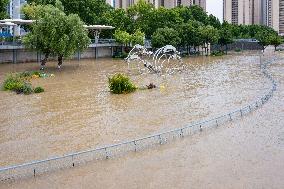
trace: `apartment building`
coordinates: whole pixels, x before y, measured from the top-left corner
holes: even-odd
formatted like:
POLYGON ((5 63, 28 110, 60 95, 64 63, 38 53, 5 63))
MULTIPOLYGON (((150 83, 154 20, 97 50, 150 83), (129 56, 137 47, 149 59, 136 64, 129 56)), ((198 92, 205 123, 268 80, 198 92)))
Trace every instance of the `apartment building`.
POLYGON ((246 24, 246 25, 254 23, 252 22, 257 22, 254 17, 254 0, 224 0, 223 4, 223 8, 224 12, 223 11, 224 20, 225 20, 230 23, 237 24, 246 24))
MULTIPOLYGON (((147 1, 150 3, 151 3, 157 8, 161 6, 163 6, 167 8, 173 8, 177 6, 183 5, 186 6, 197 5, 201 6, 205 11, 206 9, 206 0, 145 0, 147 1)), ((126 8, 138 2, 140 0, 107 0, 107 2, 116 8, 126 8)))
POLYGON ((262 24, 271 27, 277 31, 281 34, 284 34, 284 0, 224 0, 223 5, 223 12, 224 20, 234 24, 244 24, 248 25, 253 24, 262 24))

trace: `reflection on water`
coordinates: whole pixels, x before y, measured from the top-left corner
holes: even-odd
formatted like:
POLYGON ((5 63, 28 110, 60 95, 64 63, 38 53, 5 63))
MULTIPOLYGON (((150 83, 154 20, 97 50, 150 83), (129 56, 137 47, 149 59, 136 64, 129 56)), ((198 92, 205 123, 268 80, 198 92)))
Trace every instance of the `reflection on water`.
MULTIPOLYGON (((199 57, 184 60, 188 65, 189 69, 186 73, 169 76, 145 75, 131 74, 131 79, 139 86, 145 86, 152 82, 157 85, 158 89, 138 91, 134 93, 125 95, 112 95, 108 92, 107 77, 117 72, 126 72, 127 65, 122 61, 107 59, 77 61, 66 62, 61 71, 55 70, 55 63, 50 63, 47 68, 47 72, 54 73, 56 77, 43 79, 33 80, 34 87, 39 85, 45 88, 46 92, 41 94, 35 94, 28 96, 1 91, 0 96, 0 167, 54 156, 91 148, 107 144, 116 143, 123 140, 144 136, 159 131, 180 127, 192 122, 213 117, 240 107, 265 93, 270 85, 269 81, 263 78, 259 70, 259 56, 229 56, 223 59, 199 57)), ((28 70, 35 70, 40 67, 36 64, 6 64, 0 65, 0 80, 2 81, 6 73, 28 70)))

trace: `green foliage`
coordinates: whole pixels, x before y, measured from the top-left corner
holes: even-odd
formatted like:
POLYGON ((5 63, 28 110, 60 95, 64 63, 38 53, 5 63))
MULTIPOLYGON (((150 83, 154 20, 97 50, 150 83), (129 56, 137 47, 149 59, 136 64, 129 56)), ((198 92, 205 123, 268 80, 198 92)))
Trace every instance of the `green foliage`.
MULTIPOLYGON (((104 0, 61 0, 62 6, 63 8, 64 6, 64 11, 67 15, 72 14, 77 14, 85 23, 90 25, 95 24, 105 24, 105 13, 112 11, 114 9, 104 0)), ((57 3, 57 8, 59 8, 58 5, 58 1, 56 0, 29 0, 26 2, 31 3, 35 3, 38 5, 47 5, 49 4, 55 6, 56 6, 57 3)))
POLYGON ((108 78, 109 88, 111 92, 111 93, 116 94, 130 93, 135 91, 137 88, 130 80, 130 78, 123 74, 119 73, 114 75, 113 76, 108 78))
POLYGON ((5 80, 3 84, 4 91, 5 90, 15 91, 17 94, 21 94, 22 93, 27 95, 33 93, 33 90, 31 84, 26 81, 20 77, 16 74, 17 75, 10 74, 5 80))
POLYGON ((211 14, 210 14, 207 19, 207 24, 212 26, 217 29, 220 29, 222 26, 218 18, 217 18, 211 14))
POLYGON ((0 0, 0 19, 1 19, 7 18, 8 14, 7 16, 6 8, 9 2, 9 0, 0 0))
POLYGON ((235 52, 241 52, 243 50, 239 48, 237 48, 236 47, 235 52))
MULTIPOLYGON (((276 47, 282 42, 275 31, 270 27, 259 25, 236 25, 225 22, 222 25, 219 20, 214 15, 208 15, 200 6, 178 6, 172 9, 168 9, 162 6, 157 9, 150 3, 146 0, 140 0, 125 10, 126 9, 114 9, 104 0, 60 0, 44 0, 28 0, 28 3, 35 3, 28 6, 24 7, 23 11, 28 19, 36 19, 45 18, 48 12, 52 13, 52 19, 56 18, 55 21, 45 25, 45 28, 40 28, 39 34, 33 40, 26 40, 33 48, 37 48, 46 55, 53 53, 64 54, 70 55, 69 46, 66 41, 70 43, 70 49, 75 49, 68 31, 73 31, 73 28, 63 21, 63 16, 56 11, 54 7, 44 6, 48 4, 54 5, 59 10, 64 10, 66 15, 78 14, 81 19, 87 24, 103 24, 115 26, 116 30, 103 31, 101 37, 114 37, 120 43, 127 47, 131 44, 143 43, 145 37, 152 40, 153 47, 158 47, 169 44, 185 47, 189 50, 202 45, 205 50, 208 50, 208 45, 217 43, 223 47, 233 42, 234 39, 252 38, 257 39, 264 48, 268 45, 273 45, 276 47), (176 32, 170 31, 172 27, 176 32), (57 48, 52 48, 56 44, 57 48), (47 37, 43 37, 45 33, 47 37), (170 34, 168 38, 166 34, 170 34)), ((43 19, 41 19, 46 23, 49 21, 43 19)), ((75 40, 74 44, 79 42, 75 40)))
POLYGON ((134 32, 131 37, 131 42, 133 45, 137 44, 144 45, 145 41, 145 34, 139 30, 138 30, 134 32))
POLYGON ((106 23, 105 24, 114 26, 117 30, 123 30, 128 32, 132 32, 133 30, 133 22, 126 12, 125 9, 118 8, 104 14, 106 21, 106 23))
POLYGON ((220 51, 215 51, 211 52, 211 56, 221 56, 225 55, 224 51, 222 51, 218 50, 220 51))
POLYGON ((87 30, 83 28, 83 23, 77 15, 73 14, 67 15, 63 12, 57 8, 51 5, 36 5, 29 5, 25 7, 24 11, 33 10, 26 13, 29 17, 33 19, 37 19, 36 23, 33 24, 31 32, 26 35, 23 39, 25 46, 31 49, 35 49, 43 53, 47 56, 52 53, 58 55, 58 57, 68 57, 72 55, 77 51, 81 51, 88 47, 90 40, 88 36, 87 30))
POLYGON ((16 75, 11 74, 7 76, 3 83, 3 89, 6 90, 14 91, 18 90, 23 87, 24 83, 24 79, 23 81, 20 77, 16 75))
POLYGON ((128 55, 128 53, 124 52, 118 52, 114 54, 113 57, 114 58, 125 59, 128 55))
POLYGON ((269 45, 271 44, 271 40, 270 42, 271 34, 266 30, 262 30, 264 31, 260 31, 257 33, 256 34, 255 38, 257 39, 259 44, 263 47, 263 50, 269 45))
POLYGON ((202 41, 200 31, 200 26, 202 26, 203 25, 199 22, 195 21, 190 21, 187 23, 185 23, 177 27, 178 31, 179 31, 179 35, 181 39, 181 45, 184 46, 194 46, 194 47, 198 46, 202 44, 202 41))
POLYGON ((279 45, 283 43, 283 38, 281 36, 277 35, 271 35, 270 38, 270 44, 274 46, 275 48, 275 52, 276 50, 276 49, 279 45))
POLYGON ((40 93, 44 92, 44 89, 41 87, 37 87, 34 89, 34 93, 40 93))
POLYGON ((208 26, 201 26, 200 29, 200 34, 202 41, 204 45, 204 49, 205 49, 207 56, 208 54, 208 50, 209 44, 214 44, 218 41, 219 37, 219 33, 217 29, 212 26, 206 25, 208 26))
POLYGON ((149 3, 144 0, 139 0, 137 3, 127 9, 127 13, 132 22, 134 27, 132 28, 135 30, 144 31, 142 32, 150 35, 152 33, 151 30, 152 28, 148 26, 152 23, 151 22, 154 14, 154 11, 155 9, 153 5, 149 3))
POLYGON ((168 27, 164 28, 160 28, 153 34, 152 39, 152 47, 157 48, 164 47, 162 46, 169 45, 176 46, 181 43, 181 39, 180 39, 177 31, 171 28, 167 28, 168 27))
POLYGON ((15 91, 19 94, 24 93, 22 94, 28 95, 33 93, 33 89, 31 84, 26 82, 25 82, 22 88, 17 91, 15 91))
POLYGON ((145 39, 145 34, 139 30, 135 31, 133 34, 129 34, 128 32, 120 30, 116 30, 114 35, 116 42, 117 42, 123 45, 128 46, 131 44, 133 45, 137 44, 144 45, 145 39))
POLYGON ((219 37, 219 34, 217 29, 212 26, 206 25, 208 26, 201 26, 200 29, 200 33, 202 41, 206 44, 210 43, 213 44, 217 42, 219 37))
POLYGON ((35 92, 29 80, 35 76, 40 77, 44 77, 44 75, 46 74, 35 71, 25 71, 25 72, 10 74, 6 77, 3 83, 3 89, 7 91, 13 91, 17 93, 18 94, 27 94, 25 95, 32 94, 33 92, 37 93, 45 91, 44 90, 43 88, 39 87, 35 88, 35 92))
POLYGON ((130 44, 131 40, 131 36, 128 32, 120 30, 116 30, 114 35, 116 42, 120 43, 126 46, 128 46, 130 44))

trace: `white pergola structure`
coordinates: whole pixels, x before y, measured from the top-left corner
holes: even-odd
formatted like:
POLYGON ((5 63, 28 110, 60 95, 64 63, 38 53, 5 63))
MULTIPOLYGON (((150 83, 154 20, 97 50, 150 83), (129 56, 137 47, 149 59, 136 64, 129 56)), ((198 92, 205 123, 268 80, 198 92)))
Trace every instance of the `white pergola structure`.
POLYGON ((99 37, 100 34, 102 30, 112 29, 116 28, 112 26, 100 25, 84 25, 84 27, 92 32, 93 32, 93 33, 95 37, 95 43, 98 43, 99 37))
POLYGON ((4 20, 0 20, 0 23, 3 24, 7 23, 11 23, 14 25, 9 25, 15 27, 13 28, 14 30, 14 36, 19 36, 20 34, 19 30, 17 30, 17 26, 25 25, 29 25, 33 23, 34 22, 35 22, 34 20, 30 20, 16 19, 2 19, 4 20))
MULTIPOLYGON (((17 26, 24 25, 30 25, 34 23, 36 21, 34 20, 13 19, 2 19, 4 20, 0 20, 0 29, 2 25, 2 27, 6 27, 13 26, 14 28, 14 36, 18 36, 20 34, 15 31, 17 26)), ((84 27, 92 32, 94 32, 93 33, 95 37, 95 41, 97 44, 99 37, 99 36, 102 30, 113 29, 115 28, 113 26, 101 25, 84 25, 84 27)))
POLYGON ((0 22, 0 32, 2 32, 2 28, 9 27, 13 27, 17 26, 17 25, 11 22, 2 22, 4 23, 0 22))

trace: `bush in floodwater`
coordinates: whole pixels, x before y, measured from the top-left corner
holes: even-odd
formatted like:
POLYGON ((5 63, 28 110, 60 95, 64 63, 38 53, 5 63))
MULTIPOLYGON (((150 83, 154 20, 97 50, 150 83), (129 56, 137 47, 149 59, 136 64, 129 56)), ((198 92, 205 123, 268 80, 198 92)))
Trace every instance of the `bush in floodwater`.
POLYGON ((112 93, 116 94, 129 93, 134 92, 137 88, 130 80, 130 78, 123 74, 119 73, 114 75, 113 76, 108 78, 109 88, 112 93))
POLYGON ((17 75, 13 75, 11 74, 7 76, 3 84, 3 88, 4 90, 17 91, 21 89, 24 85, 25 84, 23 80, 19 77, 17 75))
POLYGON ((32 94, 33 93, 33 89, 31 84, 26 82, 25 82, 23 86, 21 87, 23 88, 21 88, 15 92, 17 92, 17 94, 22 94, 22 93, 26 95, 32 94))
POLYGON ((44 92, 44 89, 41 87, 37 87, 34 89, 34 93, 40 93, 44 92))
MULTIPOLYGON (((37 75, 34 72, 30 74, 27 72, 22 72, 24 73, 11 74, 7 76, 3 83, 3 89, 7 91, 13 91, 17 93, 18 94, 23 94, 28 95, 33 93, 34 91, 32 86, 31 83, 28 82, 28 78, 32 76, 33 75, 37 75)), ((40 87, 41 88, 36 88, 36 92, 39 93, 39 91, 43 93, 44 89, 40 87)))
POLYGON ((220 51, 215 51, 211 52, 211 56, 221 56, 225 55, 225 52, 223 51, 218 50, 220 51))
POLYGON ((18 73, 17 72, 17 76, 19 76, 21 78, 25 79, 32 78, 34 76, 41 77, 43 73, 42 73, 38 71, 26 71, 18 73))
POLYGON ((243 50, 241 48, 237 48, 236 47, 235 52, 241 52, 243 50))

